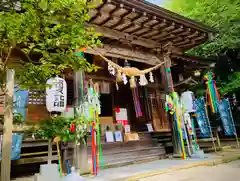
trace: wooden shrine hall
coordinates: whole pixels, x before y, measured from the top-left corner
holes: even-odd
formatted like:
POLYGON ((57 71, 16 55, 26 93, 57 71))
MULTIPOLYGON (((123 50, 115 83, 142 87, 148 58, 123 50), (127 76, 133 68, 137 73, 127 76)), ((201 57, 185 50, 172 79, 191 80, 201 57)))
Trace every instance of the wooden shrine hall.
MULTIPOLYGON (((124 61, 128 61, 132 67, 136 67, 142 69, 157 65, 165 60, 166 64, 153 72, 156 82, 146 85, 148 94, 146 99, 151 102, 150 109, 150 118, 147 118, 147 105, 143 104, 142 107, 144 113, 142 117, 135 116, 133 96, 130 91, 129 85, 119 85, 120 89, 116 91, 115 84, 111 84, 112 107, 113 113, 110 117, 101 117, 100 124, 108 123, 113 124, 117 123, 115 111, 116 107, 123 107, 127 108, 127 116, 132 131, 137 132, 139 140, 129 141, 128 144, 116 142, 114 143, 103 143, 103 154, 105 157, 105 164, 110 166, 135 162, 143 160, 156 159, 165 156, 168 147, 172 147, 171 127, 171 123, 164 109, 164 104, 165 94, 170 91, 170 86, 167 81, 166 76, 166 67, 171 66, 173 75, 174 82, 178 87, 184 83, 191 84, 197 84, 193 76, 194 70, 204 70, 214 61, 185 54, 184 52, 214 38, 213 37, 215 30, 157 6, 147 2, 135 0, 105 0, 95 8, 89 11, 90 20, 87 26, 95 28, 97 32, 101 33, 101 40, 104 46, 94 49, 85 49, 87 60, 90 54, 93 58, 93 63, 102 66, 106 70, 107 66, 99 56, 99 52, 103 56, 107 57, 119 65, 124 66, 124 61), (153 127, 154 132, 150 132, 146 127, 146 123, 151 123, 153 127), (125 101, 122 99, 124 94, 125 101)), ((109 78, 109 72, 104 72, 104 70, 100 70, 95 75, 91 74, 88 75, 93 81, 114 82, 114 78, 109 78)), ((104 100, 101 101, 104 108, 104 100)))
MULTIPOLYGON (((89 11, 90 20, 86 26, 95 28, 97 32, 101 34, 102 46, 94 49, 85 49, 84 54, 85 58, 90 62, 102 67, 98 72, 86 74, 86 77, 94 82, 98 82, 102 90, 100 98, 102 108, 100 118, 101 127, 108 127, 107 131, 116 131, 116 108, 125 108, 129 124, 132 132, 137 133, 137 138, 130 139, 126 142, 107 142, 104 134, 106 130, 102 128, 102 143, 105 166, 113 166, 127 164, 145 160, 151 160, 163 158, 172 146, 171 122, 167 114, 164 109, 165 98, 165 94, 169 92, 171 88, 166 77, 166 67, 172 67, 173 80, 176 88, 183 84, 197 83, 194 77, 194 71, 207 68, 214 61, 185 54, 184 52, 201 44, 212 39, 216 31, 211 28, 147 2, 136 0, 103 0, 97 7, 89 11), (160 68, 153 71, 154 83, 150 83, 143 87, 139 87, 139 97, 143 114, 140 116, 135 115, 135 104, 132 91, 128 84, 124 85, 119 83, 119 90, 116 90, 115 82, 115 78, 109 74, 107 63, 99 55, 100 54, 122 67, 127 60, 131 67, 135 67, 141 70, 166 62, 160 68), (153 129, 151 132, 147 127, 146 124, 151 124, 153 129)), ((44 98, 35 103, 30 94, 27 110, 27 120, 37 121, 45 118, 49 116, 45 106, 44 98)), ((68 85, 68 107, 74 106, 74 101, 78 98, 75 86, 77 72, 72 72, 65 76, 66 81, 68 85)), ((72 157, 72 148, 63 149, 63 157, 64 161, 72 157)), ((36 141, 30 142, 37 147, 48 145, 41 140, 39 143, 36 141)), ((32 147, 28 141, 23 141, 23 148, 32 147)), ((88 146, 89 152, 88 151, 89 159, 91 156, 91 143, 89 142, 88 146)), ((43 159, 38 158, 38 162, 42 162, 47 160, 46 154, 43 159)), ((81 168, 81 172, 90 171, 86 168, 81 168)), ((82 159, 85 160, 83 155, 82 159)))

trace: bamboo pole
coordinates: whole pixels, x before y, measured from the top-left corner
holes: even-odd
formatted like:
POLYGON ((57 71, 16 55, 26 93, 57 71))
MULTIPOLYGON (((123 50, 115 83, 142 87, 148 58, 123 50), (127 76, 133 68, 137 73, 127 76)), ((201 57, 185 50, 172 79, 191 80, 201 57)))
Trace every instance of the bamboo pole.
POLYGON ((217 140, 218 146, 220 149, 221 147, 221 142, 219 137, 218 130, 215 131, 215 132, 217 140))
POLYGON ((204 100, 204 103, 205 111, 206 115, 209 128, 212 141, 213 147, 215 152, 217 152, 217 150, 214 139, 213 133, 210 122, 207 109, 207 105, 206 104, 204 100))
POLYGON ((227 99, 228 106, 230 113, 230 115, 231 117, 234 130, 236 140, 237 148, 239 148, 240 146, 238 138, 238 136, 235 124, 233 118, 232 111, 230 105, 229 99, 227 99))
POLYGON ((7 76, 6 91, 7 89, 6 95, 6 99, 4 116, 3 135, 2 149, 2 153, 1 172, 1 181, 10 181, 11 165, 11 160, 12 144, 12 140, 13 120, 13 106, 14 86, 14 77, 15 73, 13 69, 11 69, 7 71, 7 76))

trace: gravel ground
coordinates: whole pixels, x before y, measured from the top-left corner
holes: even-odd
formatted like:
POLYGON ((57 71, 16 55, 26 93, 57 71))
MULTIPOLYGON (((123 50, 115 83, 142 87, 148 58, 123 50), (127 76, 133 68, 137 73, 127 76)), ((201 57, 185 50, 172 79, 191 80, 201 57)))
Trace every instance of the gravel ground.
POLYGON ((157 176, 142 179, 139 181, 229 181, 239 181, 240 179, 240 161, 235 161, 230 163, 226 164, 219 165, 211 167, 197 167, 189 169, 178 171, 173 172, 157 176))

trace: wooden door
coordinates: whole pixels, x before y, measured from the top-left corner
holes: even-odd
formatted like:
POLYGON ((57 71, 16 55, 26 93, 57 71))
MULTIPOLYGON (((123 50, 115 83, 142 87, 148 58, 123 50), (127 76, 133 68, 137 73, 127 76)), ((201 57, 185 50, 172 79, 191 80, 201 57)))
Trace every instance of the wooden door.
POLYGON ((167 112, 165 111, 165 107, 164 94, 156 93, 152 93, 148 96, 150 96, 152 111, 152 118, 153 126, 155 131, 160 132, 170 131, 170 121, 169 123, 167 112))

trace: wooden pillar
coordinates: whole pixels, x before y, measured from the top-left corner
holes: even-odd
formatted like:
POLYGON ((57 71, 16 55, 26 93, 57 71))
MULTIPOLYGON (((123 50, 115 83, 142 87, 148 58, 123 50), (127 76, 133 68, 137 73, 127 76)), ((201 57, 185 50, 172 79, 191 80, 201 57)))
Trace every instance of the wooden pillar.
POLYGON ((48 141, 48 164, 51 164, 52 162, 52 141, 50 138, 48 141))
MULTIPOLYGON (((164 92, 167 94, 168 94, 174 91, 171 84, 168 79, 167 74, 166 68, 171 67, 171 62, 170 55, 169 53, 165 54, 159 53, 158 55, 159 59, 165 62, 165 64, 160 68, 161 78, 161 83, 164 88, 164 92)), ((179 154, 180 152, 180 148, 177 140, 178 140, 177 134, 176 125, 175 121, 173 120, 171 115, 169 115, 169 121, 171 122, 172 138, 174 154, 179 154)))
POLYGON ((11 160, 12 144, 12 140, 13 120, 13 106, 14 86, 14 77, 15 73, 14 70, 9 70, 7 71, 6 90, 7 90, 6 95, 5 102, 6 100, 5 107, 4 118, 3 133, 2 152, 1 171, 1 181, 10 181, 11 165, 11 160))
MULTIPOLYGON (((87 139, 86 142, 86 144, 82 143, 80 145, 75 143, 74 148, 73 163, 75 168, 77 172, 81 174, 86 173, 89 171, 88 162, 87 144, 87 139)), ((80 106, 82 100, 80 100, 81 98, 81 94, 80 94, 82 90, 80 89, 83 87, 80 87, 80 82, 83 77, 82 76, 82 72, 75 72, 74 75, 74 109, 75 115, 73 116, 76 116, 76 112, 75 108, 79 106, 80 106)))

